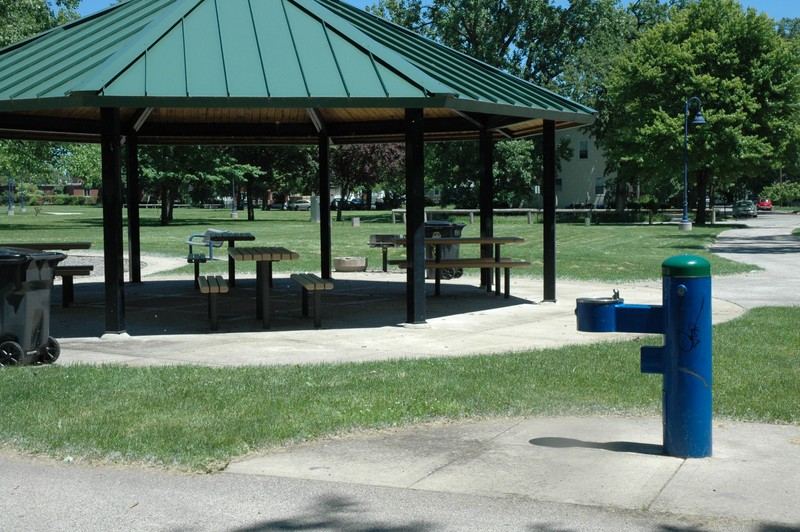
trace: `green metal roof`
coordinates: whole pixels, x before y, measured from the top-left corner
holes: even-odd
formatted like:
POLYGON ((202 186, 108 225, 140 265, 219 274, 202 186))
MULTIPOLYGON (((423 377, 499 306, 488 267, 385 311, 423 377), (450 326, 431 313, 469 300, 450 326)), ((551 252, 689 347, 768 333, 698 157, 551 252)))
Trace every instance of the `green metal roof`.
POLYGON ((123 118, 132 122, 148 109, 140 134, 144 141, 165 142, 179 138, 212 141, 235 136, 254 138, 264 134, 265 125, 285 124, 265 134, 293 142, 315 137, 314 114, 345 141, 389 140, 398 134, 399 111, 405 108, 425 108, 430 138, 469 138, 485 125, 510 138, 539 132, 542 119, 555 120, 559 128, 591 123, 594 111, 417 35, 338 0, 131 0, 0 50, 0 137, 42 138, 67 134, 91 139, 98 132, 99 107, 120 107, 123 118), (192 125, 209 124, 218 126, 214 133, 192 125))

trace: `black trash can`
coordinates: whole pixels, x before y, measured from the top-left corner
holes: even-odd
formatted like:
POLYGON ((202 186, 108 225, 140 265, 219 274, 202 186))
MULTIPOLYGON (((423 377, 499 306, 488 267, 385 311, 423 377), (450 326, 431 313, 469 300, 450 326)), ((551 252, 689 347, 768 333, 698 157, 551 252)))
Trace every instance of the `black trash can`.
POLYGON ((60 354, 60 347, 55 339, 49 336, 50 306, 50 296, 56 265, 67 257, 62 253, 16 248, 0 248, 0 366, 48 363, 54 363, 60 354))
MULTIPOLYGON (((425 221, 425 238, 460 238, 462 231, 466 224, 457 222, 439 221, 425 221)), ((441 259, 453 259, 458 258, 459 252, 459 244, 448 244, 440 246, 441 252, 441 259)), ((463 273, 463 269, 459 268, 447 268, 441 270, 441 279, 451 279, 460 277, 463 273)), ((426 259, 436 259, 436 247, 432 245, 426 245, 426 259)), ((426 271, 426 278, 435 278, 435 272, 432 268, 426 271)))

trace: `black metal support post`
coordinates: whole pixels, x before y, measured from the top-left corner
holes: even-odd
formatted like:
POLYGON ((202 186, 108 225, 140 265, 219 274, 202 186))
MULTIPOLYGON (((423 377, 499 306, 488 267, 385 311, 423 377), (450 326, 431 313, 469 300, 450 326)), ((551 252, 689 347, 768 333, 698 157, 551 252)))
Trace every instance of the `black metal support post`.
POLYGON ((556 222, 555 218, 556 204, 555 184, 556 180, 556 158, 555 121, 545 119, 543 137, 543 181, 542 185, 543 205, 543 300, 549 302, 556 302, 556 222))
POLYGON ((319 132, 319 152, 318 156, 319 168, 319 194, 320 202, 319 206, 320 212, 321 278, 326 279, 331 279, 331 265, 332 261, 331 252, 332 245, 331 228, 332 223, 331 220, 329 190, 330 190, 329 137, 325 130, 319 132))
POLYGON ((103 206, 104 240, 105 298, 106 323, 105 330, 108 334, 125 332, 123 244, 121 165, 121 133, 119 108, 101 108, 101 121, 102 198, 103 206))
MULTIPOLYGON (((493 168, 493 156, 494 142, 492 132, 485 129, 480 133, 479 146, 479 160, 480 184, 479 195, 480 219, 480 237, 493 237, 493 209, 494 191, 493 168)), ((492 281, 491 269, 481 269, 481 285, 488 289, 491 285, 492 281)), ((493 252, 492 244, 481 245, 481 257, 493 257, 493 252)))
POLYGON ((407 214, 406 231, 408 264, 407 275, 407 323, 426 323, 424 225, 425 221, 424 210, 424 136, 423 109, 405 109, 406 151, 406 188, 407 214))
POLYGON ((129 275, 131 283, 141 283, 141 258, 139 202, 140 191, 138 151, 138 142, 136 136, 132 134, 127 137, 126 145, 127 189, 128 246, 129 252, 129 275))

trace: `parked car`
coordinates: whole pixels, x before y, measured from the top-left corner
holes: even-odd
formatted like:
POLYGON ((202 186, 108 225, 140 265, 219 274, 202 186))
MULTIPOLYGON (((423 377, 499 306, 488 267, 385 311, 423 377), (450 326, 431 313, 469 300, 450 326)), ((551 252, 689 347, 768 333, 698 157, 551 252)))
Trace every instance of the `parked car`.
POLYGON ((346 210, 350 209, 350 202, 347 200, 343 200, 338 197, 334 197, 330 205, 331 210, 338 210, 339 206, 340 202, 342 210, 346 210))
POLYGON ((771 200, 768 198, 759 198, 757 202, 757 210, 770 211, 771 211, 773 206, 771 200))
POLYGON ((354 210, 362 210, 366 208, 366 202, 361 198, 354 198, 350 200, 350 208, 354 210))
POLYGON ((268 205, 268 210, 287 210, 287 204, 282 202, 275 202, 273 203, 268 205))
POLYGON ((310 200, 301 199, 293 202, 289 204, 289 210, 299 211, 303 211, 310 210, 311 203, 310 200))
POLYGON ((740 200, 735 203, 733 207, 733 214, 734 218, 738 218, 757 217, 757 210, 756 206, 752 201, 748 200, 740 200))

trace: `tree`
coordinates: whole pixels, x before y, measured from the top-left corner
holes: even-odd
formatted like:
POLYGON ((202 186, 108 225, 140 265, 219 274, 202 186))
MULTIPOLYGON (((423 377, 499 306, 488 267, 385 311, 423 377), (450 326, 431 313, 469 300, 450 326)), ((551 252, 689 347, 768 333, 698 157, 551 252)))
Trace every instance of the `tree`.
POLYGON ((78 18, 77 9, 81 0, 56 0, 52 3, 45 0, 0 0, 0 46, 6 46, 55 26, 78 18))
POLYGON ((236 163, 219 147, 178 145, 180 146, 144 146, 140 151, 140 174, 147 181, 146 185, 159 194, 161 201, 160 225, 166 225, 172 221, 174 204, 180 195, 188 191, 189 185, 202 187, 210 184, 212 188, 217 185, 225 186, 230 184, 230 174, 223 173, 220 168, 231 170, 236 163))
POLYGON ((72 144, 70 145, 64 145, 59 161, 59 166, 63 167, 64 171, 70 178, 71 182, 74 182, 76 178, 81 179, 88 188, 100 188, 102 181, 102 169, 100 149, 100 145, 86 144, 72 144))
MULTIPOLYGON (((400 144, 362 144, 358 145, 341 145, 330 151, 330 166, 333 178, 340 187, 341 191, 341 198, 345 199, 351 192, 357 189, 365 189, 369 197, 373 188, 383 181, 394 179, 399 175, 403 175, 405 150, 400 144)), ((337 222, 342 220, 342 202, 339 202, 337 210, 337 222)))
POLYGON ((318 181, 318 163, 316 159, 317 148, 305 146, 235 146, 228 148, 228 153, 242 164, 246 164, 258 169, 247 174, 248 220, 256 219, 253 209, 254 200, 258 195, 262 195, 262 209, 266 210, 271 199, 267 196, 276 190, 282 196, 290 192, 310 192, 316 190, 318 181))
MULTIPOLYGON (((382 0, 369 11, 428 36, 432 39, 522 78, 563 93, 588 106, 597 106, 603 94, 601 81, 611 58, 633 39, 639 28, 662 18, 666 9, 658 0, 637 0, 628 12, 615 0, 572 0, 565 6, 546 0, 432 0, 424 3, 419 0, 382 0)), ((477 203, 477 152, 475 143, 449 143, 426 147, 426 174, 429 185, 442 189, 442 202, 473 208, 477 203)), ((524 161, 525 153, 538 158, 540 150, 525 142, 515 146, 513 142, 503 142, 497 149, 506 160, 499 160, 495 167, 495 195, 502 205, 520 205, 531 201, 539 173, 533 170, 542 160, 524 161)), ((570 151, 562 146, 558 153, 566 155, 570 151)), ((686 0, 670 0, 674 3, 686 0)))
POLYGON ((769 197, 776 204, 786 205, 793 204, 800 202, 800 182, 780 182, 766 187, 762 190, 761 197, 769 197))
MULTIPOLYGON (((77 10, 80 0, 58 0, 49 3, 45 0, 0 0, 0 47, 7 46, 57 25, 77 18, 77 10)), ((56 145, 51 143, 19 141, 0 141, 0 172, 8 176, 22 179, 26 183, 33 181, 38 184, 46 178, 51 178, 57 171, 55 162, 56 145)))
MULTIPOLYGON (((377 4, 367 9, 373 13, 486 63, 543 86, 554 88, 560 85, 563 72, 578 50, 590 42, 597 28, 618 11, 617 0, 572 0, 564 7, 549 0, 508 0, 500 2, 489 0, 431 0, 424 3, 420 0, 380 0, 377 4)), ((641 0, 648 5, 658 0, 641 0)))
MULTIPOLYGON (((623 179, 638 179, 647 191, 670 182, 676 195, 682 190, 683 169, 684 105, 694 95, 702 101, 706 125, 689 131, 689 164, 698 225, 705 223, 705 198, 711 188, 723 189, 741 176, 753 175, 777 169, 786 158, 790 142, 797 142, 800 86, 796 81, 800 67, 800 54, 796 45, 778 34, 771 19, 751 9, 744 11, 736 0, 697 0, 680 11, 673 11, 671 20, 653 27, 621 54, 609 74, 607 87, 610 112, 609 132, 602 141, 608 158, 623 179)), ((697 110, 695 105, 690 111, 692 117, 697 110)))

